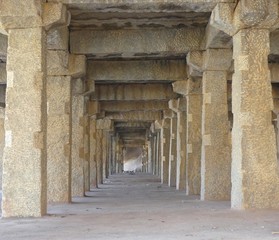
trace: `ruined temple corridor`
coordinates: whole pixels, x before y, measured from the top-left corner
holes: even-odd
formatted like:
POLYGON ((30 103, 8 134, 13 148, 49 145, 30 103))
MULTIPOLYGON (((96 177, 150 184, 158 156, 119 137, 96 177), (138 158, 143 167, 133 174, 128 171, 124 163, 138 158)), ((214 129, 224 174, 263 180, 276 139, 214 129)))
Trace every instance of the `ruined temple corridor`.
POLYGON ((99 189, 94 189, 90 192, 86 192, 86 197, 74 198, 72 204, 58 204, 50 205, 48 209, 49 215, 39 219, 30 218, 26 219, 0 219, 0 240, 15 240, 22 239, 35 240, 40 239, 44 240, 81 239, 101 239, 105 240, 114 239, 134 240, 167 239, 192 239, 197 240, 210 239, 214 240, 229 239, 258 240, 278 239, 278 234, 274 234, 278 228, 279 213, 271 210, 237 211, 231 210, 229 201, 200 201, 197 196, 187 196, 182 192, 160 184, 159 178, 149 174, 137 173, 136 175, 120 174, 111 176, 99 189))

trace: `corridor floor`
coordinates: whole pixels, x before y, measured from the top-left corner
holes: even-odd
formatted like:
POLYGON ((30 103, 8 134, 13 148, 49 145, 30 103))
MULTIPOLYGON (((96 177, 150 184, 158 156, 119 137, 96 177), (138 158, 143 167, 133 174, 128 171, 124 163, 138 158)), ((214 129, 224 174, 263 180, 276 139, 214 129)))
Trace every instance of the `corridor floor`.
POLYGON ((212 240, 225 239, 259 239, 263 240, 270 239, 279 239, 279 211, 231 211, 229 202, 217 202, 199 201, 196 196, 186 197, 184 193, 160 184, 156 177, 144 174, 129 175, 124 174, 111 176, 100 188, 87 193, 87 197, 74 199, 72 204, 64 205, 51 205, 48 210, 49 215, 42 218, 16 219, 0 219, 0 240, 7 240, 26 239, 30 240, 83 239, 101 239, 105 240, 116 239, 134 240, 139 239, 147 240, 182 239, 212 240))

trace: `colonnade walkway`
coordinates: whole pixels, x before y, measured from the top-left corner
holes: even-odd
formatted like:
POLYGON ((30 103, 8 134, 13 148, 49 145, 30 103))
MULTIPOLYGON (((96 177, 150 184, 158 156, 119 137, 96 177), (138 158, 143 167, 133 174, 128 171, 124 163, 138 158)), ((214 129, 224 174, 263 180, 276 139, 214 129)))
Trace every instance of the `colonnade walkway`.
POLYGON ((279 239, 279 212, 270 210, 242 211, 230 210, 230 202, 218 202, 200 201, 198 196, 185 196, 184 192, 162 185, 157 177, 137 172, 135 175, 123 174, 110 176, 99 188, 86 193, 86 197, 73 199, 73 203, 65 205, 50 205, 48 209, 48 215, 42 218, 12 219, 0 219, 0 239, 7 240, 26 239, 30 240, 57 239, 125 239, 129 240, 140 239, 154 239, 158 240, 171 239, 215 239, 262 239, 279 239))

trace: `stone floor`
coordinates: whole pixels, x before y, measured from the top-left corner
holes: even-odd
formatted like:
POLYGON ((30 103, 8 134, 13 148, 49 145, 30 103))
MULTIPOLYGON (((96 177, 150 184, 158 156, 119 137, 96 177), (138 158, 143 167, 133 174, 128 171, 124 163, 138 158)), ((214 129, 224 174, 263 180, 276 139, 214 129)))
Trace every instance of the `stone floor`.
POLYGON ((48 208, 49 216, 37 219, 0 219, 0 239, 7 240, 26 239, 30 240, 57 239, 102 239, 106 240, 113 239, 156 239, 160 240, 169 239, 227 239, 279 239, 279 211, 231 211, 229 202, 217 202, 199 201, 197 197, 186 197, 184 193, 161 185, 158 179, 152 176, 143 174, 129 175, 112 175, 100 189, 89 191, 86 198, 75 198, 72 204, 64 205, 53 205, 48 208))

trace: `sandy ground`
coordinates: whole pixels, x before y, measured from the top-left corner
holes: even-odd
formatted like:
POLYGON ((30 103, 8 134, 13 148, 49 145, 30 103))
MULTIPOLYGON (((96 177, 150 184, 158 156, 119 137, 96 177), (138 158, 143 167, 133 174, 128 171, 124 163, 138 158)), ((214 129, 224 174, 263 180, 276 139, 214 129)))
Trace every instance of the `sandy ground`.
POLYGON ((209 239, 215 240, 222 239, 258 239, 262 240, 271 239, 279 239, 279 211, 270 210, 266 211, 240 211, 230 210, 230 202, 217 202, 199 201, 197 196, 186 197, 184 193, 160 184, 158 179, 152 176, 138 174, 134 175, 118 175, 110 177, 100 188, 87 193, 87 197, 74 199, 72 204, 64 205, 53 205, 48 208, 49 215, 42 218, 18 219, 0 219, 0 239, 7 240, 26 239, 30 240, 81 239, 125 239, 129 240, 150 239, 162 240, 167 239, 192 239, 196 240, 209 239))

